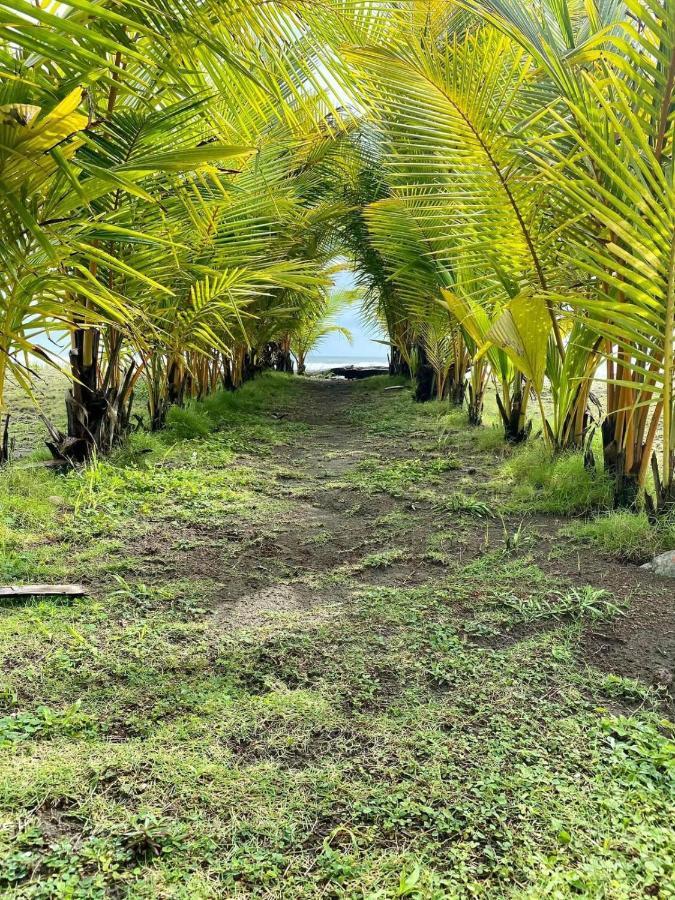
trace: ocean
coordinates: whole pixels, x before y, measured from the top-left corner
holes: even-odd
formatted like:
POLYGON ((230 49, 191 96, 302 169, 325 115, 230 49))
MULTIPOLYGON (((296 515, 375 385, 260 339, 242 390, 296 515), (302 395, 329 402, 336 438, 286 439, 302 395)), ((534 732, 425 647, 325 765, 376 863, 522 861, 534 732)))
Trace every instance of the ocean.
POLYGON ((307 362, 306 369, 308 373, 324 371, 331 368, 351 365, 364 367, 373 366, 385 366, 389 363, 387 356, 377 356, 374 354, 366 356, 353 355, 335 356, 325 356, 319 353, 310 355, 307 362))

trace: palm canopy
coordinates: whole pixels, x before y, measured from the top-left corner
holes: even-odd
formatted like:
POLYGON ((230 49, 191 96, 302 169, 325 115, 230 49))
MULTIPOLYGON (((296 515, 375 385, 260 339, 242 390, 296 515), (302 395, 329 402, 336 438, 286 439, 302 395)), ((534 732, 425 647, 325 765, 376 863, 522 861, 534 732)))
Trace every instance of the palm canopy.
POLYGON ((170 396, 178 372, 184 386, 237 380, 266 345, 288 349, 325 316, 331 268, 345 252, 356 267, 368 314, 385 322, 392 345, 407 364, 431 363, 439 379, 457 380, 459 399, 467 376, 475 401, 490 376, 496 382, 505 421, 515 416, 521 437, 528 394, 539 397, 545 439, 556 448, 582 445, 592 434, 587 402, 595 371, 605 361, 609 384, 603 439, 606 464, 622 483, 644 488, 660 428, 664 432, 656 490, 662 498, 673 491, 673 403, 674 239, 673 150, 675 70, 675 25, 670 4, 654 0, 457 0, 361 0, 217 2, 206 0, 31 3, 0 0, 0 299, 0 388, 8 370, 29 387, 31 356, 45 356, 35 336, 58 326, 72 333, 73 416, 88 433, 86 398, 112 402, 105 392, 150 371, 158 396, 170 396), (545 387, 552 389, 552 411, 543 409, 545 387))

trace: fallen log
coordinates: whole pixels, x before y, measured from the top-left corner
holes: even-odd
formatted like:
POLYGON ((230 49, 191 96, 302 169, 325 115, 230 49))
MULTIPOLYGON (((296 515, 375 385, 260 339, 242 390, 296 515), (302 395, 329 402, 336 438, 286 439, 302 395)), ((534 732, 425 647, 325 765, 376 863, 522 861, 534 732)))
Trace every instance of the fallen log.
POLYGON ((53 585, 43 584, 28 584, 24 585, 18 585, 0 586, 0 597, 27 596, 39 595, 42 596, 60 596, 64 595, 73 596, 82 596, 87 594, 88 592, 84 585, 78 584, 57 584, 53 585))
POLYGON ((387 366, 360 367, 351 365, 350 366, 338 367, 327 370, 329 374, 338 377, 342 377, 348 380, 362 379, 379 375, 388 374, 389 370, 387 366))

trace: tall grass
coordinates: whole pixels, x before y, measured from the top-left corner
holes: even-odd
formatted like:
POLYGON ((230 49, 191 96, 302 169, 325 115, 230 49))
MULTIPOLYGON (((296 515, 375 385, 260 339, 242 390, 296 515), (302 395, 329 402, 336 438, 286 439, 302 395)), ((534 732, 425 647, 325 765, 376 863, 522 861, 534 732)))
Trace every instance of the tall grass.
POLYGON ((612 501, 612 482, 604 473, 595 468, 586 468, 582 453, 573 452, 553 456, 542 443, 532 443, 515 452, 500 469, 500 475, 506 480, 500 486, 508 488, 510 496, 507 506, 557 514, 577 514, 599 509, 609 509, 612 501))
POLYGON ((611 512, 589 521, 572 523, 563 530, 563 534, 573 538, 613 558, 623 561, 635 563, 643 563, 649 561, 652 557, 668 550, 675 549, 675 517, 664 518, 657 527, 652 526, 644 513, 633 513, 621 510, 611 512))

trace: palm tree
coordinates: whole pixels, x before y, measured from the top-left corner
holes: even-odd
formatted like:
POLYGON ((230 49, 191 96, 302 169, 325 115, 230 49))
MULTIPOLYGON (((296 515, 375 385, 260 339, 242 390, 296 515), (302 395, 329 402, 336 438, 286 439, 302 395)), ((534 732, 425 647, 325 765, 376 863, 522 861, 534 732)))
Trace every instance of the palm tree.
POLYGON ((552 294, 552 301, 568 305, 576 319, 597 336, 595 346, 606 359, 608 390, 607 413, 602 427, 605 465, 616 478, 616 502, 632 504, 645 487, 651 464, 659 509, 666 509, 675 499, 673 356, 675 309, 675 195, 672 176, 675 82, 675 19, 670 1, 636 0, 627 4, 597 3, 591 16, 575 2, 543 3, 541 16, 530 5, 492 0, 474 5, 480 14, 527 49, 559 98, 547 111, 552 138, 539 140, 531 153, 562 214, 559 226, 561 257, 581 273, 576 290, 552 294), (660 463, 653 454, 661 421, 663 437, 660 463))
POLYGON ((242 7, 188 3, 131 5, 121 14, 114 5, 99 4, 95 20, 82 8, 65 3, 8 16, 0 31, 0 68, 7 77, 5 117, 7 160, 0 162, 5 189, 0 206, 6 260, 2 288, 6 347, 0 381, 8 364, 28 387, 30 371, 17 353, 44 354, 26 335, 58 322, 71 334, 71 370, 73 385, 68 400, 68 435, 52 434, 54 451, 84 458, 96 444, 104 450, 120 437, 128 421, 134 384, 150 368, 172 374, 159 393, 180 397, 196 354, 230 356, 237 341, 248 342, 238 311, 241 303, 282 302, 284 291, 315 291, 321 263, 297 260, 280 236, 302 227, 296 166, 300 155, 331 136, 320 132, 329 113, 336 129, 340 121, 307 59, 302 19, 289 15, 289 4, 255 3, 242 7), (45 117, 47 140, 35 126, 36 99, 58 95, 64 83, 86 83, 86 92, 72 92, 45 117), (236 199, 230 183, 240 173, 236 199), (26 131, 34 132, 32 145, 23 138, 26 131))

